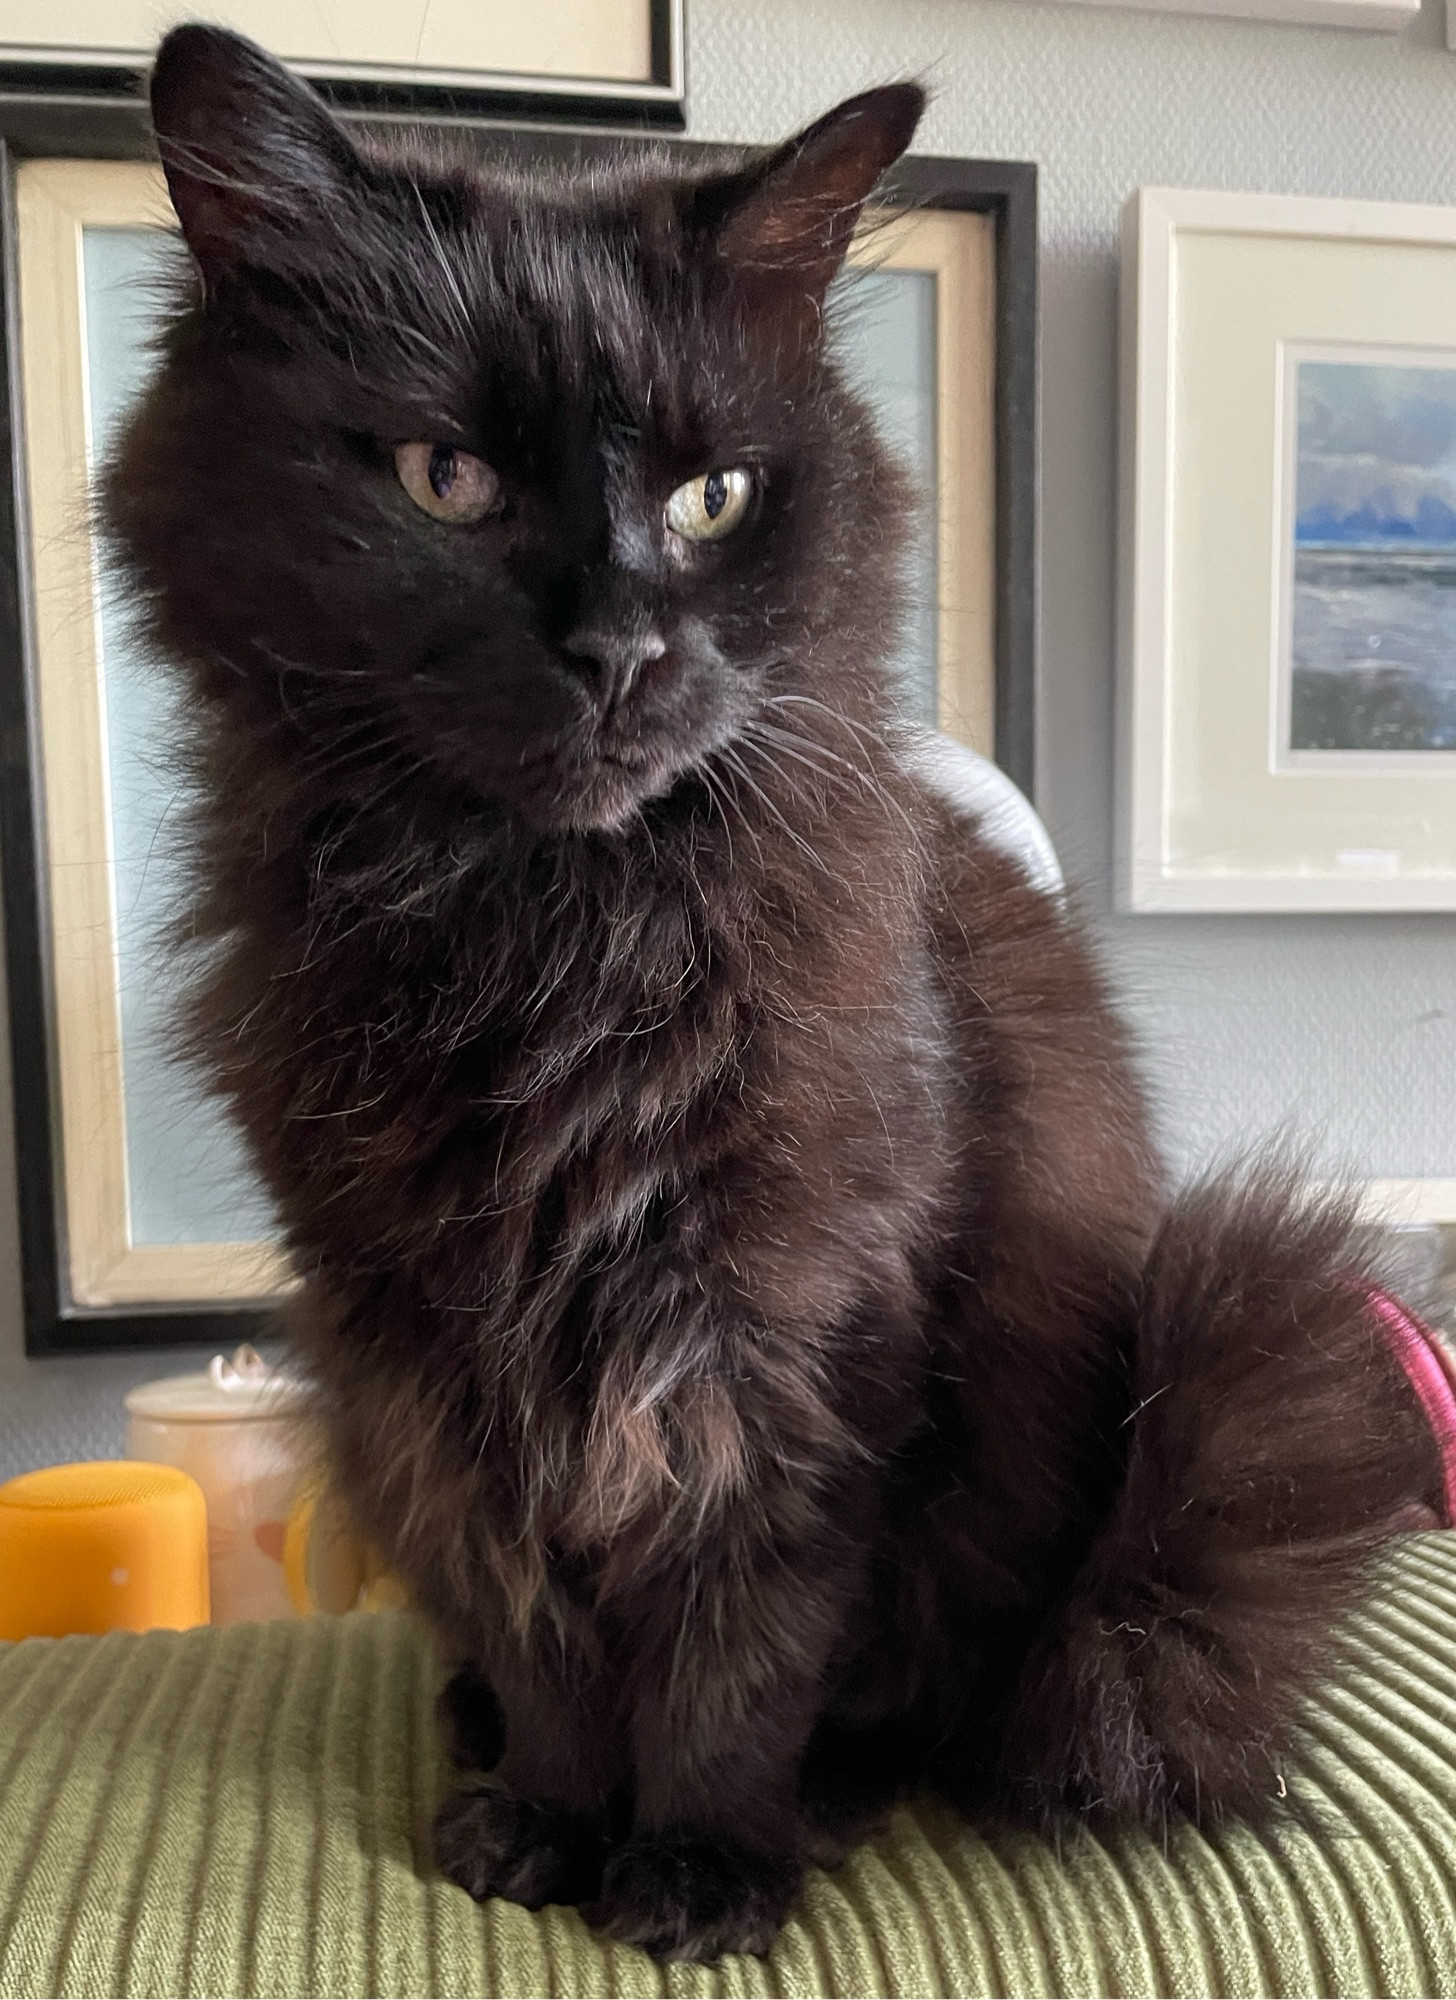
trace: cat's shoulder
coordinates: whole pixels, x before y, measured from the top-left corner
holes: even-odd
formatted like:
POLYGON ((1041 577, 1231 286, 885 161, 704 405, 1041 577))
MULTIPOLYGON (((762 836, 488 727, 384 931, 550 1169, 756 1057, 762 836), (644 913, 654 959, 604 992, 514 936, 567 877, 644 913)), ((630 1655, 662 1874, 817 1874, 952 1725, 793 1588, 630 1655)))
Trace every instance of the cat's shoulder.
POLYGON ((914 776, 967 832, 1016 864, 1030 887, 1060 901, 1065 885, 1059 861, 1049 834, 1030 802, 1005 772, 989 759, 939 731, 921 728, 908 737, 907 758, 914 776))

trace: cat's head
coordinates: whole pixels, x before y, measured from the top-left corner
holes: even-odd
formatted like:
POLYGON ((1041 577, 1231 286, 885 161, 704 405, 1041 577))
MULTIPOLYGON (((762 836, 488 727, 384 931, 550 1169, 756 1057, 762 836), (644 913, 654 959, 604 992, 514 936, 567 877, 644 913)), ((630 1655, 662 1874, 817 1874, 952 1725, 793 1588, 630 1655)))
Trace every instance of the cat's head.
POLYGON ((899 475, 826 353, 822 306, 868 193, 911 138, 924 98, 913 84, 870 91, 743 169, 694 170, 660 155, 597 171, 537 174, 355 144, 314 93, 251 44, 220 30, 187 26, 163 42, 151 85, 154 118, 169 188, 201 282, 167 338, 160 374, 125 436, 105 490, 110 524, 150 607, 156 638, 270 726, 294 729, 324 776, 423 770, 516 810, 537 828, 615 830, 675 787, 785 695, 873 709, 896 619, 906 500, 899 475))

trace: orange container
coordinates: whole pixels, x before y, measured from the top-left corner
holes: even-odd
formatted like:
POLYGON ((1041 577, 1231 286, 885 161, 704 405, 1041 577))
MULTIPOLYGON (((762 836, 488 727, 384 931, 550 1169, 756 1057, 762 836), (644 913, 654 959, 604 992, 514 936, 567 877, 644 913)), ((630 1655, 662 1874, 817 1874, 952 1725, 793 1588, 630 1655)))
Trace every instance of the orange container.
POLYGON ((0 1640, 163 1627, 177 1630, 209 1622, 209 1594, 206 1505, 200 1486, 175 1467, 138 1461, 98 1461, 50 1467, 16 1477, 0 1486, 0 1640))

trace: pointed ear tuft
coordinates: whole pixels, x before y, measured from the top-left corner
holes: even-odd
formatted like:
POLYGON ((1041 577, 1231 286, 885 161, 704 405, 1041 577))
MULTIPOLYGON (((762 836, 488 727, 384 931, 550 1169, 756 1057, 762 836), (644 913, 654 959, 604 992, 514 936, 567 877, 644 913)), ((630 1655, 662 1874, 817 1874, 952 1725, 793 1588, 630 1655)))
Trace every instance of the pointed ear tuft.
POLYGON ((275 263, 282 247, 334 212, 360 178, 360 161, 349 139, 316 94, 255 44, 227 30, 188 24, 171 31, 161 43, 150 82, 153 123, 171 197, 189 247, 209 282, 240 263, 275 263))
POLYGON ((925 107, 926 94, 918 84, 900 83, 875 89, 844 102, 728 184, 716 183, 720 213, 715 232, 717 254, 755 288, 791 280, 799 296, 820 300, 847 253, 861 207, 886 169, 908 146, 925 107))

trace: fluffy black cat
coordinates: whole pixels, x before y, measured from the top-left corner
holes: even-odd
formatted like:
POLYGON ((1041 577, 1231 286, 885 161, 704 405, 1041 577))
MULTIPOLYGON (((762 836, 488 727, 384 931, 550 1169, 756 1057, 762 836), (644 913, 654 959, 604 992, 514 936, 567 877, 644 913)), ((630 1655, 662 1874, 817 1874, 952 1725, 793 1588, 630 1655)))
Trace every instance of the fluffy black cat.
POLYGON ((446 1703, 469 1780, 437 1818, 439 1862, 476 1897, 578 1901, 612 1935, 686 1958, 768 1946, 807 1861, 841 1854, 890 1799, 928 1778, 960 1802, 1163 1815, 1266 1810, 1296 1703, 1391 1516, 1438 1493, 1437 1457, 1358 1278, 1347 1216, 1266 1177, 1169 1196, 1121 1029, 1073 923, 926 780, 890 676, 910 496, 825 341, 822 305, 865 199, 915 131, 922 93, 898 84, 850 101, 777 150, 731 171, 636 156, 613 170, 528 176, 417 148, 356 144, 303 84, 235 36, 187 26, 163 43, 151 88, 159 147, 193 262, 158 368, 105 480, 105 513, 158 653, 183 673, 195 729, 198 978, 189 1031, 275 1196, 304 1289, 293 1319, 348 1503, 459 1663, 446 1703))

